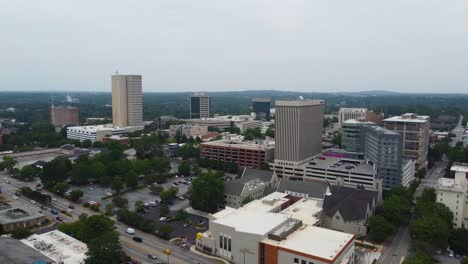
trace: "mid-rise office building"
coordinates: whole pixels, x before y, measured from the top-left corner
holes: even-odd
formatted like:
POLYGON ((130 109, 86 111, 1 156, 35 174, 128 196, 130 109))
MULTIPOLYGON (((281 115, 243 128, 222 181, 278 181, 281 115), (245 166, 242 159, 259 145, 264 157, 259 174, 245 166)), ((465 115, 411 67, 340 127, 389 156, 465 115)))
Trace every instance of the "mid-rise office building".
POLYGON ((350 119, 343 122, 341 128, 342 126, 341 147, 342 149, 351 152, 363 152, 362 146, 363 135, 362 137, 363 132, 363 128, 367 126, 372 126, 376 125, 372 122, 367 121, 363 119, 350 119))
POLYGON ((338 113, 338 125, 341 127, 344 121, 351 119, 361 119, 366 120, 367 110, 367 108, 340 108, 339 112, 338 113))
POLYGON ((171 125, 169 128, 169 136, 174 137, 179 133, 181 136, 185 136, 187 139, 201 137, 208 133, 208 126, 204 125, 191 125, 184 124, 180 125, 171 125))
POLYGON ((112 75, 112 104, 113 124, 118 127, 139 126, 143 126, 143 117, 142 84, 142 75, 112 75))
POLYGON ((51 123, 53 126, 58 127, 62 127, 68 125, 78 125, 79 123, 79 109, 75 107, 67 106, 56 106, 52 105, 50 109, 51 123))
POLYGON ((253 113, 255 114, 255 118, 258 120, 270 120, 270 115, 271 103, 269 98, 254 98, 252 101, 252 105, 253 113))
POLYGON ((69 139, 82 141, 86 140, 90 140, 92 142, 99 141, 103 141, 104 137, 117 136, 121 136, 128 132, 128 133, 136 131, 142 128, 138 126, 134 127, 117 127, 110 124, 105 125, 85 126, 67 127, 67 138, 69 139))
POLYGON ((427 158, 429 146, 429 140, 430 116, 422 116, 412 113, 407 113, 399 116, 388 118, 383 121, 385 128, 395 131, 402 134, 403 146, 403 157, 407 159, 415 160, 416 164, 415 165, 417 170, 427 167, 427 158))
POLYGON ((284 165, 293 166, 303 163, 312 157, 322 152, 322 138, 324 107, 324 100, 296 100, 294 101, 276 101, 275 140, 275 163, 280 163, 284 165))
POLYGON ((209 118, 211 113, 211 100, 210 96, 209 96, 204 93, 194 93, 190 98, 190 118, 193 119, 205 118, 209 118))
POLYGON ((270 144, 267 142, 257 142, 227 139, 218 140, 207 142, 200 144, 200 154, 201 158, 236 163, 241 168, 249 167, 250 168, 261 168, 262 165, 267 163, 273 159, 274 151, 274 144, 270 144))
POLYGON ((446 177, 439 178, 436 187, 436 201, 443 204, 448 207, 453 214, 453 224, 454 228, 468 227, 468 200, 467 196, 468 190, 468 163, 454 162, 450 170, 453 178, 444 178, 446 177))

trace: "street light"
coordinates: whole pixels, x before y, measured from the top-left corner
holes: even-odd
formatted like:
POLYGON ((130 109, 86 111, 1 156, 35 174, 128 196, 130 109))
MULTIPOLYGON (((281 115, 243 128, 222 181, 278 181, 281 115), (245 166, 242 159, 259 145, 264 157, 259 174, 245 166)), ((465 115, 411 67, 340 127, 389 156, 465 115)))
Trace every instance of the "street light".
POLYGON ((169 249, 165 249, 164 248, 163 253, 167 255, 167 263, 169 264, 169 258, 171 254, 171 250, 169 249))

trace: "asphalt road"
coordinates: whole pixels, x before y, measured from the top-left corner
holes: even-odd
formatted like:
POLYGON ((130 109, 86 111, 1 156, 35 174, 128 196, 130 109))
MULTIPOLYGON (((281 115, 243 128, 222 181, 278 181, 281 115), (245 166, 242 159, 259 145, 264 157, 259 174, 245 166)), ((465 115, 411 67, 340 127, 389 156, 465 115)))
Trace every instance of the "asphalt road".
MULTIPOLYGON (((132 240, 133 236, 124 232, 129 227, 113 218, 116 223, 117 231, 119 232, 123 249, 130 257, 142 263, 157 263, 146 256, 150 254, 156 255, 160 259, 167 263, 167 257, 163 252, 164 249, 170 249, 172 253, 170 256, 170 263, 185 264, 185 263, 192 264, 197 262, 201 264, 210 263, 219 263, 217 262, 195 254, 189 251, 176 246, 172 245, 167 241, 157 238, 156 236, 139 231, 135 234, 144 240, 140 243, 132 240)), ((25 186, 34 188, 37 182, 25 182, 19 181, 13 178, 0 173, 0 180, 3 194, 12 197, 18 188, 25 186), (5 176, 11 183, 7 184, 4 178, 5 176)), ((72 218, 66 216, 60 213, 59 215, 63 218, 65 222, 72 222, 77 220, 79 215, 83 213, 90 215, 95 215, 96 213, 78 204, 74 204, 75 208, 72 214, 72 218)), ((50 192, 44 191, 42 192, 49 194, 54 198, 52 202, 48 207, 52 207, 60 211, 68 208, 71 202, 50 192)), ((41 205, 38 203, 34 204, 30 203, 30 199, 21 195, 18 200, 27 203, 31 206, 36 207, 39 211, 41 205)), ((56 217, 48 211, 43 213, 50 217, 56 217)))
POLYGON ((464 132, 463 121, 463 116, 460 116, 459 121, 457 125, 451 132, 455 134, 457 136, 454 138, 452 138, 452 140, 450 143, 450 144, 452 147, 456 145, 457 143, 462 141, 462 137, 464 132))

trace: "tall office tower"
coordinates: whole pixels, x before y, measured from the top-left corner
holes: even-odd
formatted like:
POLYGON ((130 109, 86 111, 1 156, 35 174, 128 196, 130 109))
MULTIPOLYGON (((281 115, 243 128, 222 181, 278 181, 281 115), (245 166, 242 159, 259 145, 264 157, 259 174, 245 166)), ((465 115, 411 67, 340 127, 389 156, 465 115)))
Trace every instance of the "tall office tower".
POLYGON ((75 107, 67 106, 56 106, 52 105, 50 109, 51 123, 53 125, 56 127, 61 127, 67 125, 78 125, 79 123, 79 109, 75 107))
POLYGON ((322 152, 322 136, 324 112, 324 100, 297 100, 295 101, 276 101, 276 111, 275 130, 276 136, 275 141, 275 163, 279 163, 292 166, 297 165, 307 160, 313 156, 322 152))
POLYGON ((362 119, 350 119, 343 122, 342 125, 341 148, 347 151, 352 152, 363 152, 362 145, 363 135, 363 131, 362 131, 365 126, 372 126, 376 124, 362 119))
POLYGON ((270 120, 270 99, 268 98, 254 98, 252 101, 252 108, 257 120, 270 120))
POLYGON ((190 117, 191 119, 204 118, 208 118, 210 117, 211 107, 211 100, 210 96, 209 96, 204 93, 194 93, 190 98, 190 117))
POLYGON ((383 179, 383 189, 389 189, 395 186, 403 185, 402 182, 403 174, 402 176, 403 154, 402 135, 394 131, 376 126, 367 126, 363 128, 363 149, 366 159, 373 163, 373 164, 377 169, 378 176, 383 179))
POLYGON ((395 131, 403 135, 403 157, 407 159, 416 160, 416 170, 427 167, 427 159, 429 144, 429 140, 430 116, 422 116, 412 113, 407 113, 402 115, 389 118, 383 120, 385 128, 395 131))
POLYGON ((120 127, 135 126, 143 126, 142 87, 142 75, 112 75, 112 104, 113 124, 120 127))
POLYGON ((367 108, 340 108, 338 115, 338 124, 341 128, 343 122, 350 119, 366 119, 367 108))

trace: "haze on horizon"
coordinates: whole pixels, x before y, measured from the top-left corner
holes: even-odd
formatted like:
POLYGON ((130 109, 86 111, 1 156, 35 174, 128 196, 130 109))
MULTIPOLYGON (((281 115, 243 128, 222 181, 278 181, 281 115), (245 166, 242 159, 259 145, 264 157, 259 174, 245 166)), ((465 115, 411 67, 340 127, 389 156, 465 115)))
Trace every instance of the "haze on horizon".
POLYGON ((267 90, 285 90, 311 92, 342 92, 372 90, 384 90, 402 92, 468 92, 468 1, 406 0, 381 1, 361 0, 356 1, 294 0, 285 1, 271 0, 200 0, 196 1, 152 0, 128 1, 118 0, 80 1, 47 0, 39 1, 2 1, 0 12, 0 74, 2 81, 0 91, 38 90, 43 91, 110 91, 110 76, 117 70, 122 74, 143 74, 143 87, 145 92, 267 90))

